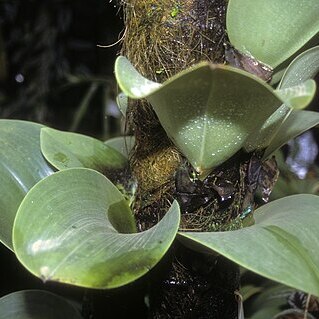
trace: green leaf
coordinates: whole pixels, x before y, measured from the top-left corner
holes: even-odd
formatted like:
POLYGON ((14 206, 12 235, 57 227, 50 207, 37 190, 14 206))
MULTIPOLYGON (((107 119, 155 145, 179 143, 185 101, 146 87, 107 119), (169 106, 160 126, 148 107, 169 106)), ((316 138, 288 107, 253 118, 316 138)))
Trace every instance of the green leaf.
POLYGON ((280 312, 280 310, 287 306, 287 299, 295 290, 280 284, 274 284, 270 281, 263 287, 263 291, 253 299, 251 301, 245 309, 247 314, 254 313, 255 315, 251 318, 260 318, 262 319, 267 318, 271 318, 275 315, 280 312), (269 315, 266 316, 265 314, 269 312, 269 315), (264 317, 261 316, 261 314, 265 315, 264 317))
POLYGON ((196 249, 196 245, 216 252, 226 257, 244 267, 263 276, 288 286, 319 296, 319 256, 317 252, 319 243, 319 225, 316 221, 319 217, 319 197, 314 195, 303 195, 291 196, 274 201, 257 209, 254 215, 256 223, 252 226, 238 230, 225 232, 199 233, 180 233, 179 238, 196 249))
POLYGON ((245 301, 255 295, 259 293, 263 290, 263 288, 258 286, 252 285, 245 285, 240 287, 240 293, 242 297, 243 301, 245 301))
POLYGON ((162 84, 157 83, 149 80, 143 77, 124 56, 120 56, 116 59, 115 66, 115 75, 118 83, 124 94, 128 97, 135 99, 140 99, 146 97, 151 94, 158 89, 162 87, 162 84))
POLYGON ((49 280, 58 281, 75 285, 94 288, 112 288, 121 286, 131 282, 145 274, 159 261, 170 246, 176 235, 179 224, 179 208, 176 201, 163 219, 154 227, 144 232, 138 233, 127 233, 135 230, 132 214, 123 196, 105 176, 93 170, 81 168, 74 168, 61 171, 52 175, 35 185, 24 199, 18 211, 14 226, 13 239, 15 251, 18 258, 28 270, 45 281, 49 280))
POLYGON ((290 87, 284 88, 277 90, 276 91, 276 92, 280 97, 283 101, 284 100, 286 105, 294 109, 302 109, 309 105, 309 104, 312 100, 315 94, 316 90, 316 82, 313 80, 309 79, 303 83, 290 87))
POLYGON ((104 142, 107 145, 111 147, 116 150, 128 159, 130 153, 135 143, 135 137, 133 136, 120 136, 122 137, 118 137, 112 138, 104 142))
POLYGON ((290 64, 283 75, 283 76, 278 87, 281 88, 288 88, 299 84, 309 79, 313 79, 318 74, 319 70, 319 46, 311 48, 297 56, 290 64))
MULTIPOLYGON (((261 308, 255 313, 248 319, 262 319, 269 318, 274 319, 274 317, 279 311, 280 313, 280 308, 279 308, 275 306, 266 306, 268 307, 261 308)), ((292 318, 296 319, 295 317, 292 318)))
POLYGON ((61 131, 49 128, 43 128, 41 131, 41 150, 46 159, 55 167, 59 170, 62 170, 67 168, 82 167, 91 168, 103 173, 104 173, 112 169, 119 169, 125 167, 127 164, 127 160, 124 156, 114 149, 106 145, 101 141, 87 136, 75 133, 61 131))
POLYGON ((120 56, 115 63, 115 73, 119 84, 124 93, 131 98, 146 98, 152 105, 159 119, 167 134, 187 158, 198 172, 203 176, 211 171, 215 167, 227 160, 241 148, 250 134, 256 131, 283 102, 275 93, 272 88, 256 77, 244 71, 224 65, 215 65, 204 62, 184 71, 173 77, 161 85, 143 78, 134 68, 126 58, 120 56))
POLYGON ((288 66, 284 64, 280 66, 280 68, 274 70, 271 78, 270 82, 268 82, 271 86, 276 87, 276 85, 280 82, 287 67, 288 66))
POLYGON ((1 195, 0 200, 0 212, 1 216, 0 221, 0 241, 12 250, 12 232, 13 222, 18 208, 23 198, 33 185, 45 177, 53 173, 51 166, 46 162, 41 153, 40 148, 40 131, 43 126, 34 123, 14 120, 0 120, 0 191, 1 195))
MULTIPOLYGON (((278 313, 275 317, 274 315, 273 319, 284 319, 288 318, 303 319, 316 319, 315 317, 310 314, 310 313, 300 309, 288 309, 278 313)), ((263 318, 265 318, 264 316, 263 318)))
POLYGON ((291 111, 291 108, 284 104, 274 112, 265 122, 262 127, 257 129, 254 133, 249 136, 245 143, 244 147, 247 152, 251 152, 257 149, 264 149, 269 146, 272 140, 278 131, 280 127, 291 111))
MULTIPOLYGON (((274 138, 278 133, 282 124, 289 116, 292 110, 292 108, 297 109, 301 109, 305 107, 310 103, 313 98, 315 94, 316 88, 316 83, 312 79, 298 85, 284 89, 276 90, 276 92, 285 103, 270 116, 266 121, 261 128, 259 128, 255 133, 250 135, 246 142, 244 147, 247 152, 251 152, 257 149, 264 149, 268 147, 272 142, 274 138)), ((282 138, 287 135, 285 131, 280 137, 282 138)))
POLYGON ((66 319, 64 318, 73 319, 81 319, 82 317, 74 306, 65 299, 47 291, 37 290, 26 290, 24 291, 15 292, 5 296, 0 299, 0 318, 3 319, 66 319))
MULTIPOLYGON (((289 65, 284 74, 276 92, 280 94, 281 98, 285 99, 286 104, 294 108, 298 109, 306 107, 313 97, 315 93, 315 84, 311 81, 310 83, 308 80, 315 77, 319 70, 319 46, 308 50, 296 57, 289 65), (296 87, 298 92, 301 88, 303 94, 300 96, 294 96, 296 87), (283 93, 294 93, 291 95, 283 96, 283 93)), ((268 156, 279 147, 288 142, 291 138, 300 134, 313 126, 309 126, 312 122, 316 124, 316 115, 313 121, 311 121, 310 115, 309 113, 310 124, 307 120, 303 123, 303 113, 291 113, 292 117, 282 129, 279 128, 285 120, 288 119, 290 111, 290 107, 283 105, 267 119, 262 128, 251 135, 251 138, 246 141, 245 149, 250 152, 258 148, 262 149, 263 148, 269 147, 265 155, 268 156), (291 136, 291 131, 288 126, 292 125, 296 130, 296 126, 301 127, 291 136), (299 121, 297 114, 300 114, 302 117, 299 121), (279 139, 281 144, 278 147, 277 143, 279 139), (297 123, 292 123, 292 121, 297 121, 297 123)))
POLYGON ((265 152, 263 158, 266 158, 273 154, 274 152, 285 144, 291 139, 297 136, 311 128, 319 124, 319 112, 308 111, 300 110, 293 110, 282 124, 268 147, 265 152))
POLYGON ((274 68, 276 67, 292 56, 318 34, 319 30, 319 1, 315 0, 270 0, 266 1, 262 0, 229 0, 226 18, 227 30, 230 41, 235 48, 242 52, 252 56, 258 60, 274 68))
MULTIPOLYGON (((277 92, 288 92, 301 85, 308 83, 310 95, 301 97, 293 98, 291 102, 287 101, 286 104, 299 109, 306 106, 311 100, 315 92, 314 89, 314 85, 308 80, 315 77, 319 70, 319 47, 314 47, 304 52, 295 58, 290 64, 286 70, 280 83, 279 83, 277 92), (303 102, 300 105, 299 102, 303 102)), ((273 132, 269 132, 274 135, 268 135, 268 143, 263 143, 264 147, 269 146, 265 153, 264 158, 268 157, 275 151, 291 139, 318 124, 318 114, 312 112, 308 113, 302 112, 292 112, 287 116, 278 117, 277 124, 274 122, 271 128, 273 132)), ((305 93, 308 90, 304 90, 305 93)))

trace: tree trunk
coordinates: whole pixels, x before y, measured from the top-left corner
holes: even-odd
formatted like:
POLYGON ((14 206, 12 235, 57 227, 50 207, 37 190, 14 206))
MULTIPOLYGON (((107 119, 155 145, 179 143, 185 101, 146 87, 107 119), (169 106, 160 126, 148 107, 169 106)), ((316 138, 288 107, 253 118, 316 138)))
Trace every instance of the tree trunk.
MULTIPOLYGON (((253 191, 248 177, 251 164, 250 155, 239 152, 230 160, 219 167, 203 181, 192 182, 189 177, 193 174, 191 166, 170 141, 149 104, 144 101, 129 102, 128 124, 135 136, 136 142, 131 158, 131 167, 138 184, 137 196, 134 208, 139 230, 145 230, 157 223, 165 213, 174 198, 179 201, 182 212, 181 230, 208 231, 235 229, 239 227, 237 221, 241 211, 251 204, 253 191), (208 198, 204 190, 210 189, 211 194, 208 198)), ((160 82, 182 70, 202 60, 209 60, 215 63, 224 63, 224 45, 227 40, 225 33, 225 0, 194 0, 174 1, 126 0, 124 6, 126 29, 122 52, 145 77, 160 82)), ((151 273, 151 289, 148 293, 150 307, 149 318, 195 318, 234 319, 238 317, 238 305, 236 293, 239 288, 239 271, 237 266, 220 256, 195 252, 175 242, 167 256, 151 273)))

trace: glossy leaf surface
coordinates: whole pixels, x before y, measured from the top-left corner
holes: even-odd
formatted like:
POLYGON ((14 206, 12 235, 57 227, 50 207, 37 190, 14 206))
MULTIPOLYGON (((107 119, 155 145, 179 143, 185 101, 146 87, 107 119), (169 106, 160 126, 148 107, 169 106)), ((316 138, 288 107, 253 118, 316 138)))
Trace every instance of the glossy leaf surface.
POLYGON ((171 244, 175 237, 179 224, 179 206, 175 202, 164 218, 154 227, 144 232, 138 233, 128 233, 135 230, 132 214, 123 196, 109 180, 101 174, 89 169, 75 168, 61 171, 50 176, 39 183, 30 191, 20 206, 15 222, 13 238, 15 251, 19 260, 35 275, 45 280, 58 281, 75 285, 96 288, 112 288, 124 285, 138 278, 146 273, 160 260, 171 244))
POLYGON ((288 106, 294 109, 302 109, 306 107, 312 100, 315 94, 316 90, 316 82, 313 80, 309 79, 309 80, 297 85, 285 88, 279 89, 281 90, 276 90, 276 92, 285 103, 288 106))
POLYGON ((167 134, 180 149, 197 171, 204 175, 236 153, 244 144, 248 136, 264 123, 267 119, 283 102, 275 93, 272 88, 262 81, 246 72, 225 65, 214 65, 204 62, 182 72, 168 80, 162 85, 150 81, 142 77, 134 68, 126 58, 120 57, 116 60, 115 71, 119 85, 126 95, 132 98, 146 98, 152 105, 159 119, 167 134))
POLYGON ((55 167, 60 170, 77 167, 84 167, 94 169, 103 173, 108 170, 122 168, 126 166, 127 160, 124 156, 114 149, 104 144, 103 142, 85 135, 69 132, 65 132, 49 128, 43 128, 41 131, 41 149, 46 159, 55 167))
POLYGON ((226 18, 227 30, 230 41, 239 51, 251 55, 260 61, 274 68, 289 58, 305 45, 319 33, 319 2, 316 0, 270 0, 266 1, 262 0, 229 0, 226 18))
POLYGON ((281 125, 275 136, 266 150, 264 155, 264 159, 268 157, 285 144, 291 139, 297 136, 311 128, 319 124, 319 112, 308 111, 302 110, 293 110, 289 115, 285 121, 281 125))
POLYGON ((294 288, 319 296, 319 256, 317 252, 319 243, 319 225, 317 221, 319 217, 319 197, 314 195, 303 195, 291 196, 274 201, 257 209, 254 215, 255 219, 255 225, 238 230, 226 232, 198 233, 180 233, 180 239, 189 245, 193 244, 196 250, 196 244, 221 254, 226 257, 244 267, 265 277, 294 288))
POLYGON ((318 74, 319 70, 319 45, 304 52, 299 55, 291 62, 289 66, 286 70, 279 84, 279 88, 288 88, 299 84, 309 79, 313 79, 318 74))
POLYGON ((0 120, 0 195, 0 212, 1 216, 0 221, 0 241, 5 244, 8 248, 12 249, 12 228, 14 219, 18 208, 22 200, 31 187, 45 177, 53 173, 53 170, 43 157, 40 150, 40 131, 43 126, 34 123, 14 120, 0 120))
POLYGON ((0 301, 0 318, 3 319, 75 319, 81 319, 82 317, 74 306, 70 304, 67 300, 52 293, 40 290, 26 290, 12 293, 1 298, 0 301))
MULTIPOLYGON (((251 151, 257 148, 262 148, 269 147, 265 155, 267 157, 278 148, 285 144, 292 138, 300 134, 306 130, 317 124, 316 118, 316 114, 312 113, 291 113, 289 106, 283 105, 264 123, 263 127, 247 141, 245 147, 246 151, 251 151), (280 129, 281 124, 290 116, 290 112, 292 117, 288 120, 287 124, 280 129), (302 117, 298 120, 298 114, 302 117), (310 118, 314 115, 313 119, 310 118)), ((319 71, 319 47, 315 47, 304 52, 295 58, 290 64, 286 70, 278 87, 279 94, 292 92, 301 85, 304 87, 301 91, 301 96, 289 97, 286 104, 297 109, 305 108, 312 99, 315 92, 315 88, 312 82, 308 82, 309 79, 313 79, 319 71), (306 91, 305 84, 310 83, 310 94, 304 94, 306 91)))
POLYGON ((244 147, 247 152, 251 152, 257 149, 263 149, 269 146, 269 145, 276 134, 278 132, 281 125, 291 112, 291 108, 284 104, 274 112, 265 122, 262 127, 257 129, 255 133, 250 135, 245 144, 244 147))

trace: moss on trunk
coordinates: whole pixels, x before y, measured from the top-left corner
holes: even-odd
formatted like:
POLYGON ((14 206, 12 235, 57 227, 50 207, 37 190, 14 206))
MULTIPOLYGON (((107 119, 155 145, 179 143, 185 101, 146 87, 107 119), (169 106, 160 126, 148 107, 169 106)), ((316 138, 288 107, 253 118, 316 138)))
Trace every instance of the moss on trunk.
MULTIPOLYGON (((241 227, 240 211, 252 197, 247 181, 248 170, 250 159, 246 154, 239 153, 226 163, 214 171, 204 182, 198 181, 192 182, 189 176, 193 174, 191 167, 168 138, 150 105, 146 101, 130 102, 128 114, 128 124, 133 131, 137 142, 131 155, 131 167, 138 184, 137 195, 134 208, 139 229, 144 230, 154 225, 164 215, 173 199, 177 198, 182 208, 182 220, 181 229, 191 229, 195 231, 219 230, 241 227), (207 197, 206 190, 210 192, 207 197)), ((215 63, 224 63, 225 19, 226 0, 192 0, 176 1, 128 0, 123 4, 124 8, 126 29, 122 52, 144 76, 159 82, 202 60, 209 60, 215 63)), ((191 251, 176 242, 167 257, 153 272, 151 289, 148 293, 150 300, 150 318, 223 318, 232 319, 237 318, 237 301, 235 292, 239 286, 238 267, 220 256, 204 255, 191 251)))

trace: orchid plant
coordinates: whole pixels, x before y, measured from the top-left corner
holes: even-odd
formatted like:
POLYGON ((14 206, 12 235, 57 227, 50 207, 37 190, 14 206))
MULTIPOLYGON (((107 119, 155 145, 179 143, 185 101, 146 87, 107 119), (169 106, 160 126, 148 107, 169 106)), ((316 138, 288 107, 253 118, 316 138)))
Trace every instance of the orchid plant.
MULTIPOLYGON (((174 241, 178 240, 195 250, 204 250, 220 254, 249 270, 282 284, 319 296, 318 218, 319 196, 305 194, 290 196, 265 204, 254 212, 254 225, 233 231, 217 232, 179 232, 180 210, 178 202, 174 201, 163 219, 153 228, 137 233, 133 213, 130 207, 130 196, 134 196, 134 183, 128 181, 123 195, 123 181, 113 177, 115 172, 127 169, 129 149, 123 147, 124 137, 104 142, 80 134, 59 131, 39 124, 13 120, 0 120, 1 144, 0 157, 1 195, 0 241, 15 253, 18 259, 31 273, 45 281, 56 281, 83 287, 109 289, 126 285, 144 275, 158 263, 174 241)), ((319 70, 319 46, 313 46, 319 33, 319 4, 318 0, 296 1, 228 0, 227 29, 230 42, 241 56, 274 71, 270 84, 248 72, 229 65, 218 65, 205 62, 195 65, 160 84, 144 78, 125 57, 119 57, 115 64, 115 74, 122 93, 119 104, 122 114, 126 114, 126 98, 137 99, 145 98, 151 104, 168 136, 193 167, 199 179, 203 179, 240 150, 250 153, 257 151, 262 153, 264 161, 292 138, 319 124, 319 112, 304 110, 315 95, 316 83, 312 80, 319 70), (253 8, 257 15, 247 15, 253 8)), ((0 299, 0 304, 21 304, 21 313, 29 311, 18 293, 0 299)), ((35 304, 50 297, 32 292, 31 302, 35 304)), ((71 305, 64 305, 56 318, 65 318, 65 311, 72 313, 71 305)), ((7 306, 0 306, 0 316, 8 313, 7 306)), ((51 296, 54 304, 61 304, 61 300, 51 296)))

